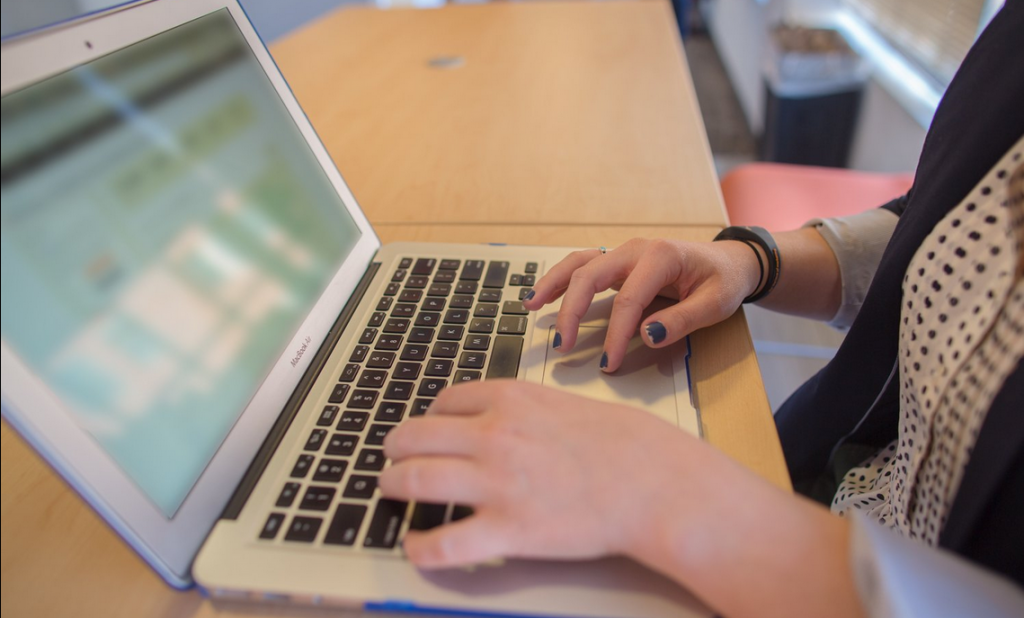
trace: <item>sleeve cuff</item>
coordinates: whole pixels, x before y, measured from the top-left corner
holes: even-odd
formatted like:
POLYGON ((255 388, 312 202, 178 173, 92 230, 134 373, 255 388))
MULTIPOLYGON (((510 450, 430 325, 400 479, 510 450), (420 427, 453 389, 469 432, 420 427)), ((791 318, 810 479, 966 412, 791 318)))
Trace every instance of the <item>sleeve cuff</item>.
POLYGON ((926 546, 917 541, 908 539, 854 510, 851 514, 850 561, 856 589, 866 614, 872 618, 898 618, 924 616, 935 618, 982 616, 993 618, 1024 616, 1024 592, 1011 581, 995 572, 984 569, 949 551, 926 546))
POLYGON ((883 253, 891 237, 899 217, 891 211, 883 208, 877 208, 850 216, 825 219, 813 219, 802 226, 816 228, 836 256, 840 269, 842 288, 840 308, 828 323, 839 330, 847 330, 858 314, 883 253))

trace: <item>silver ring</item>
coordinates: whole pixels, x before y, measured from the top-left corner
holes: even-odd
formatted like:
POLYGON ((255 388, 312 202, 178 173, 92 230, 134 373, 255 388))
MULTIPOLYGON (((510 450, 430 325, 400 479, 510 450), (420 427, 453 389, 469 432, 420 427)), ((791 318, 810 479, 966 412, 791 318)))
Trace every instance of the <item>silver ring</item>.
POLYGON ((608 254, 607 253, 607 248, 603 246, 599 246, 598 249, 602 255, 608 254))

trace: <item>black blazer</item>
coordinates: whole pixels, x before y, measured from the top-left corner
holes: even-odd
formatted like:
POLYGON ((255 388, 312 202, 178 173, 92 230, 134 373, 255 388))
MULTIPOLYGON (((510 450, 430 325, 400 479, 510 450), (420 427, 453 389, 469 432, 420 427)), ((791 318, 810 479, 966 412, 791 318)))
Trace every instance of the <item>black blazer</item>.
MULTIPOLYGON (((806 483, 828 471, 830 451, 847 436, 850 443, 883 447, 898 436, 899 379, 887 380, 896 362, 903 278, 911 257, 936 224, 956 206, 1024 133, 1024 0, 1008 0, 969 52, 938 107, 922 151, 912 188, 906 195, 883 206, 901 216, 858 315, 834 359, 792 395, 775 416, 790 473, 795 484, 806 483), (864 416, 878 396, 878 403, 864 416)), ((940 540, 940 545, 1011 577, 1024 586, 1024 370, 1018 364, 991 406, 940 540)))

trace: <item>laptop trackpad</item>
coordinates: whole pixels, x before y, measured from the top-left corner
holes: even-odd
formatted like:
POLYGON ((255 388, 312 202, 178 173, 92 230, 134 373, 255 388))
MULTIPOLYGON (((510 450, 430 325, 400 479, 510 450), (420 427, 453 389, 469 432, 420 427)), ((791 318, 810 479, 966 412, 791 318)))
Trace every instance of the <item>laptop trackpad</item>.
POLYGON ((666 421, 699 434, 698 424, 690 401, 687 374, 685 365, 686 341, 666 349, 650 349, 637 335, 630 341, 624 363, 615 373, 608 374, 600 370, 599 365, 607 330, 605 326, 581 326, 576 345, 572 351, 564 355, 552 349, 550 344, 555 331, 553 326, 546 329, 537 328, 533 345, 543 345, 547 351, 541 380, 543 384, 595 399, 621 403, 644 409, 666 421))

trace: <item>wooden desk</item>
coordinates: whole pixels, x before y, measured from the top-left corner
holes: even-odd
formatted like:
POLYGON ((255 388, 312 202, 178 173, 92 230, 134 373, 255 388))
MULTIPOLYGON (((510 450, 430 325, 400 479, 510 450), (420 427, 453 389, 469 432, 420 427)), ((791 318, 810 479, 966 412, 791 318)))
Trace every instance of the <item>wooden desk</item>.
POLYGON ((536 2, 454 6, 428 11, 355 8, 338 11, 274 45, 272 51, 287 79, 370 219, 376 223, 463 222, 727 225, 699 110, 669 2, 632 0, 624 2, 536 2), (452 68, 431 67, 431 59, 460 58, 463 65, 452 68))
MULTIPOLYGON (((580 246, 617 245, 634 236, 664 236, 695 240, 708 240, 725 221, 702 128, 667 4, 647 1, 626 3, 516 4, 453 7, 436 11, 379 13, 362 9, 342 10, 273 48, 319 130, 386 243, 397 240, 472 242, 481 241, 580 246), (462 71, 440 72, 423 65, 429 56, 454 53, 467 57, 462 71), (423 226, 417 213, 428 211, 441 220, 470 223, 423 226)), ((2 616, 138 616, 183 617, 329 614, 321 611, 265 608, 218 609, 194 592, 172 592, 4 425, 1 431, 2 616)), ((695 388, 708 440, 777 485, 790 487, 746 325, 741 314, 693 336, 695 388)))

